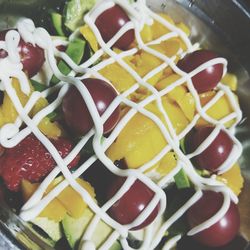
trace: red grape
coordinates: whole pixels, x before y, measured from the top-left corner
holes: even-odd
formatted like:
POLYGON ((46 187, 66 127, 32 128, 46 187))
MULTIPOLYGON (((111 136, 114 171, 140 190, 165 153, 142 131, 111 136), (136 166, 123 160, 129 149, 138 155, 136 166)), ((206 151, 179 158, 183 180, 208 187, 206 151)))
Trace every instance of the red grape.
MULTIPOLYGON (((240 222, 240 218, 238 208, 232 201, 228 210, 224 216, 216 223, 207 229, 204 230, 193 236, 197 241, 204 245, 213 247, 217 247, 225 245, 234 239, 239 230, 240 222)), ((222 207, 223 201, 223 194, 210 191, 205 191, 201 199, 190 208, 187 213, 187 219, 190 226, 192 228, 198 225, 212 217, 222 207)))
MULTIPOLYGON (((140 214, 147 206, 154 197, 155 193, 142 182, 140 180, 136 180, 134 184, 130 188, 108 211, 111 217, 121 224, 124 225, 132 223, 140 214)), ((111 183, 108 189, 107 195, 110 200, 115 194, 121 187, 125 181, 125 178, 118 177, 111 183)), ((138 230, 143 228, 153 222, 156 217, 158 213, 160 208, 159 202, 152 212, 144 222, 138 226, 131 229, 132 230, 138 230)))
MULTIPOLYGON (((65 120, 69 128, 70 128, 75 132, 81 135, 85 134, 94 126, 93 121, 90 113, 85 102, 80 93, 76 87, 72 86, 69 90, 65 96, 63 100, 62 107, 65 120)), ((111 85, 104 81, 99 79, 90 78, 82 80, 82 83, 85 85, 93 99, 100 116, 103 114, 112 102, 117 96, 117 92, 111 85)), ((109 132, 114 128, 117 123, 119 119, 120 112, 120 108, 118 106, 104 124, 104 132, 105 134, 109 132)))
MULTIPOLYGON (((130 21, 130 20, 128 16, 124 10, 118 5, 114 5, 114 6, 106 10, 101 14, 96 19, 95 23, 103 39, 106 43, 128 22, 130 21)), ((113 45, 116 47, 123 50, 126 50, 134 40, 135 37, 133 28, 125 33, 120 37, 120 39, 113 45)))
MULTIPOLYGON (((21 58, 21 62, 23 65, 23 71, 27 73, 29 77, 31 77, 37 74, 41 68, 45 61, 44 50, 37 46, 33 46, 32 44, 24 42, 24 41, 25 40, 21 39, 18 46, 19 52, 21 58)), ((6 33, 10 30, 0 31, 0 41, 6 40, 5 39, 5 37, 6 33)), ((0 58, 3 58, 7 56, 7 52, 3 50, 0 50, 0 58)))
MULTIPOLYGON (((210 66, 199 73, 192 77, 192 81, 195 88, 198 92, 198 93, 202 93, 211 90, 217 86, 223 75, 223 64, 216 64, 211 66, 210 66)), ((177 65, 179 68, 187 73, 191 72, 204 63, 208 62, 210 60, 214 59, 218 57, 214 52, 207 50, 199 50, 185 56, 182 60, 179 61, 177 65)))
MULTIPOLYGON (((222 165, 229 156, 233 147, 233 142, 229 135, 225 131, 221 130, 217 136, 214 140, 203 152, 198 155, 194 157, 193 162, 195 167, 208 170, 212 172, 216 172, 218 168, 222 165)), ((188 151, 191 152, 195 150, 210 134, 214 129, 214 127, 203 127, 199 128, 187 137, 188 142, 187 143, 188 151)))

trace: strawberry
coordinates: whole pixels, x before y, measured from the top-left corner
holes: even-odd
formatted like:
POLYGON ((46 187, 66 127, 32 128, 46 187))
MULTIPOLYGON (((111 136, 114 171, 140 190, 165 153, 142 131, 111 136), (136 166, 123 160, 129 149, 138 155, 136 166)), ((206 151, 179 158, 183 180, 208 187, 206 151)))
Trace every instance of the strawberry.
MULTIPOLYGON (((31 134, 14 147, 5 149, 4 153, 0 159, 0 175, 3 179, 8 189, 12 191, 19 191, 21 180, 24 179, 28 180, 31 182, 38 182, 48 174, 52 171, 56 164, 52 156, 38 139, 32 134, 31 134)), ((62 158, 64 158, 68 155, 71 150, 73 146, 69 140, 63 138, 59 138, 56 140, 51 140, 52 144, 56 147, 62 158)), ((80 156, 79 155, 67 166, 70 168, 76 166, 79 160, 80 156)))

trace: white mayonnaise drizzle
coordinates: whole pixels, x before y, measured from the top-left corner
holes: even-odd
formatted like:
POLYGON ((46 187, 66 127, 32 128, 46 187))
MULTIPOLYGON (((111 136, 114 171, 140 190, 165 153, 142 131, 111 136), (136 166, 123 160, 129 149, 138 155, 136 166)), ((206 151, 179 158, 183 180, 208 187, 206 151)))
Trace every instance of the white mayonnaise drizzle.
MULTIPOLYGON (((204 178, 197 174, 190 160, 191 158, 205 150, 211 143, 222 129, 231 137, 234 143, 234 147, 228 158, 219 168, 219 173, 226 172, 239 157, 242 151, 242 146, 234 135, 234 128, 242 118, 242 114, 233 94, 229 88, 221 84, 217 86, 218 91, 212 100, 202 107, 199 96, 192 84, 192 76, 213 65, 220 63, 224 65, 224 75, 226 71, 227 61, 222 58, 213 59, 203 64, 188 74, 179 69, 174 62, 176 57, 170 58, 151 48, 150 45, 157 44, 175 37, 180 37, 187 46, 187 52, 179 51, 178 55, 182 57, 187 53, 197 49, 197 44, 192 45, 186 34, 181 30, 148 8, 144 0, 139 0, 131 5, 125 0, 102 0, 85 17, 85 21, 96 36, 100 49, 82 65, 78 66, 63 52, 58 51, 55 47, 61 44, 67 45, 67 41, 53 41, 45 29, 35 27, 31 19, 22 19, 17 24, 18 31, 8 31, 5 41, 0 42, 0 49, 7 50, 8 56, 0 61, 0 89, 5 90, 10 97, 19 115, 14 124, 7 124, 0 129, 0 143, 6 147, 13 147, 32 132, 44 145, 52 155, 56 162, 57 166, 45 179, 22 209, 20 215, 23 220, 30 220, 36 217, 46 206, 55 197, 66 187, 70 185, 81 195, 83 199, 93 211, 95 215, 84 234, 80 245, 82 250, 97 249, 91 240, 99 221, 102 220, 114 229, 112 233, 99 249, 108 250, 118 238, 125 250, 132 249, 126 239, 129 229, 141 224, 151 213, 159 202, 160 204, 159 218, 167 207, 166 196, 162 189, 168 185, 181 168, 196 186, 197 192, 180 208, 152 234, 154 223, 145 229, 143 243, 140 249, 153 249, 158 245, 168 228, 186 212, 202 195, 202 190, 211 190, 223 193, 224 199, 222 207, 213 217, 192 229, 188 234, 193 235, 211 226, 224 216, 228 209, 231 201, 237 202, 238 200, 231 190, 222 183, 213 178, 204 178), (94 121, 94 128, 82 138, 66 158, 62 159, 54 146, 39 130, 37 126, 42 119, 60 105, 64 96, 70 84, 74 84, 80 92, 86 103, 94 121), (162 133, 166 141, 166 146, 152 159, 136 170, 130 169, 124 170, 118 169, 104 153, 115 140, 125 126, 138 111, 153 120, 162 133), (11 84, 11 76, 18 79, 23 93, 30 94, 30 89, 28 80, 22 69, 18 48, 20 37, 26 42, 39 46, 44 49, 49 66, 60 82, 57 86, 47 89, 41 93, 33 92, 24 108, 11 84), (108 81, 97 71, 115 62, 119 63, 135 79, 137 83, 114 100, 101 118, 98 113, 94 103, 86 87, 81 84, 81 80, 92 76, 108 81), (97 159, 103 162, 108 169, 116 175, 129 177, 121 188, 101 209, 96 203, 84 188, 83 188, 74 180, 87 170, 97 159), (110 207, 126 193, 137 178, 155 192, 155 196, 144 210, 131 224, 122 226, 111 218, 106 212, 110 207), (195 101, 197 113, 190 124, 178 135, 162 105, 162 97, 178 86, 186 84, 195 101), (95 18, 115 4, 119 4, 128 14, 131 21, 124 25, 108 43, 104 42, 95 24, 95 18), (186 155, 179 149, 179 142, 194 126, 200 117, 216 127, 211 134, 193 153, 186 155), (135 55, 141 49, 162 60, 162 64, 151 71, 143 78, 122 59, 128 56, 135 55), (174 151, 178 159, 176 167, 155 184, 144 172, 162 159, 170 150, 174 151), (182 77, 161 91, 157 91, 152 85, 147 82, 150 78, 169 66, 182 77), (109 137, 101 141, 104 123, 120 103, 124 103, 131 108, 114 129, 109 137), (159 22, 169 29, 169 33, 147 44, 142 41, 140 32, 145 24, 151 25, 155 21, 159 22), (94 134, 93 145, 95 154, 86 161, 73 173, 68 170, 67 166, 75 157, 94 134), (229 115, 218 121, 209 116, 206 111, 218 101, 223 95, 227 97, 234 111, 229 115), (134 29, 138 47, 116 54, 111 48, 120 37, 130 29, 134 29), (40 97, 46 97, 52 92, 59 89, 58 98, 39 112, 32 119, 27 115, 40 97), (133 102, 127 97, 143 85, 151 94, 138 104, 133 102), (72 68, 72 72, 67 76, 62 75, 57 66, 55 56, 61 58, 72 68), (44 193, 49 185, 60 172, 66 178, 48 194, 43 197, 44 193), (154 114, 147 110, 145 106, 154 101, 164 118, 164 122, 154 114), (105 54, 111 56, 91 68, 92 64, 105 54), (225 128, 224 124, 235 118, 235 122, 229 129, 225 128), (23 122, 28 126, 20 131, 23 122), (78 73, 84 74, 79 77, 74 77, 78 73)), ((178 235, 165 244, 164 250, 170 249, 182 237, 178 235)), ((78 34, 77 30, 70 39, 72 39, 78 34)))

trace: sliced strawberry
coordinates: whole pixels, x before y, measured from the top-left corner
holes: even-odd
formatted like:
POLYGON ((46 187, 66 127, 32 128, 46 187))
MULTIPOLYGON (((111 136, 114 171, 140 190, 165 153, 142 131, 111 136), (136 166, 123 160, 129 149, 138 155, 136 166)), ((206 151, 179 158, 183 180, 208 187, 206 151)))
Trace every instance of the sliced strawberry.
MULTIPOLYGON (((18 191, 20 187, 21 181, 23 178, 32 182, 37 182, 39 181, 52 171, 56 164, 51 154, 47 150, 41 142, 32 134, 23 139, 19 144, 12 148, 5 149, 3 156, 0 159, 0 173, 8 189, 14 191, 18 191)), ((57 149, 62 158, 65 158, 71 151, 73 146, 71 142, 67 139, 63 138, 59 138, 59 139, 51 141, 57 149)), ((77 165, 80 158, 78 154, 75 159, 70 163, 68 167, 71 168, 77 165)))

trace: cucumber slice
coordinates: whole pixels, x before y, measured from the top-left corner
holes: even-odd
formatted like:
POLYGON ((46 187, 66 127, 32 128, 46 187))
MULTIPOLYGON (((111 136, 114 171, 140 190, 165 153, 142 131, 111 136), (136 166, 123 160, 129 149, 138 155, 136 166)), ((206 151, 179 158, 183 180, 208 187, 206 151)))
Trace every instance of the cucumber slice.
POLYGON ((37 91, 41 92, 45 90, 46 88, 47 90, 47 86, 41 83, 39 83, 39 82, 32 79, 30 80, 32 85, 33 86, 35 91, 37 91))
POLYGON ((53 247, 54 248, 56 244, 56 242, 60 240, 61 239, 63 235, 60 223, 55 222, 44 217, 38 217, 36 218, 30 222, 26 223, 27 228, 43 242, 49 246, 53 247))
POLYGON ((64 10, 64 24, 70 31, 74 31, 83 24, 83 20, 84 14, 85 13, 91 9, 95 4, 96 0, 69 0, 71 1, 67 1, 64 10))
MULTIPOLYGON (((64 233, 69 244, 72 249, 74 249, 78 247, 80 240, 87 227, 91 221, 94 215, 92 211, 90 209, 86 209, 84 212, 83 216, 77 219, 70 217, 72 216, 66 215, 62 222, 62 225, 64 233)), ((96 247, 99 247, 104 242, 112 232, 114 230, 106 224, 104 222, 100 221, 97 226, 93 235, 93 238, 91 239, 94 243, 96 247)), ((115 243, 111 248, 113 250, 119 250, 122 249, 117 247, 121 244, 115 243)))
POLYGON ((65 36, 63 29, 62 15, 58 13, 54 12, 52 12, 51 15, 51 19, 54 27, 56 31, 59 36, 65 36))
POLYGON ((189 180, 186 174, 182 168, 175 176, 174 178, 175 180, 176 185, 178 189, 188 188, 191 187, 190 181, 189 180))
MULTIPOLYGON (((84 55, 84 54, 86 43, 84 40, 78 39, 73 40, 75 41, 70 42, 65 52, 77 65, 79 65, 84 55)), ((71 68, 62 60, 61 60, 58 65, 58 67, 62 74, 67 75, 71 72, 71 68)), ((51 80, 50 83, 52 86, 57 84, 59 81, 59 79, 54 75, 53 75, 51 80)))

